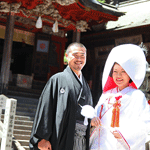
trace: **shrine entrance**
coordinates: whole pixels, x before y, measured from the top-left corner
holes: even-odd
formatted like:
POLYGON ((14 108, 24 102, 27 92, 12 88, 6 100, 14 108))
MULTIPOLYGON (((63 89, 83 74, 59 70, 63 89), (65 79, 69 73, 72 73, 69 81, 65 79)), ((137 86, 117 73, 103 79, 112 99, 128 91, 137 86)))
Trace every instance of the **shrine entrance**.
MULTIPOLYGON (((13 74, 18 74, 31 75, 32 73, 31 67, 32 65, 33 52, 34 46, 30 45, 20 42, 13 42, 12 52, 11 59, 11 65, 10 70, 12 73, 13 74)), ((0 39, 0 68, 1 70, 2 59, 4 43, 4 39, 0 39)))
POLYGON ((32 74, 32 70, 31 65, 32 67, 33 50, 33 46, 28 45, 23 43, 17 42, 13 42, 13 46, 11 60, 11 65, 10 69, 12 72, 12 74, 19 74, 30 75, 32 74))

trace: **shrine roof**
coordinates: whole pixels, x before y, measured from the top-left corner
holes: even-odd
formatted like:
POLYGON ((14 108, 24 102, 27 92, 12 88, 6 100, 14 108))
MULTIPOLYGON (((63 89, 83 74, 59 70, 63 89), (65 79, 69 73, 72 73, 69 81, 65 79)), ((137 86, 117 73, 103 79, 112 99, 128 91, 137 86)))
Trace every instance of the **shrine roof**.
POLYGON ((46 32, 50 31, 55 21, 57 20, 58 22, 59 29, 64 31, 75 30, 77 29, 84 33, 87 29, 89 29, 94 25, 100 24, 104 22, 113 21, 117 21, 120 16, 124 15, 124 13, 119 11, 114 7, 110 5, 97 2, 96 0, 69 0, 71 1, 65 0, 31 0, 2 0, 0 3, 0 24, 4 25, 6 22, 7 13, 10 11, 10 6, 11 8, 11 12, 15 12, 15 27, 32 32, 36 32, 39 30, 35 28, 35 26, 38 16, 41 16, 43 25, 43 30, 48 31, 46 32))
POLYGON ((119 11, 118 10, 114 5, 112 5, 105 3, 101 3, 96 0, 79 0, 81 4, 83 4, 85 6, 97 11, 103 12, 107 14, 113 15, 119 17, 123 15, 124 15, 124 13, 119 11))
POLYGON ((122 5, 119 6, 118 10, 121 11, 125 12, 125 15, 120 17, 119 18, 118 20, 114 22, 115 21, 109 21, 106 26, 106 30, 120 30, 130 28, 137 27, 141 26, 148 25, 150 24, 150 11, 149 7, 150 5, 150 1, 146 0, 142 0, 144 1, 138 1, 131 3, 127 5, 126 4, 122 5))

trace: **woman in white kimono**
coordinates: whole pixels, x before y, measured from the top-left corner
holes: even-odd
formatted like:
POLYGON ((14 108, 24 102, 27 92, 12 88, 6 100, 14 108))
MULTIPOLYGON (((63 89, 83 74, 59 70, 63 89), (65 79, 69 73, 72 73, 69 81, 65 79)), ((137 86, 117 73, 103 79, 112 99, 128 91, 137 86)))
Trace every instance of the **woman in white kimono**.
POLYGON ((125 44, 113 48, 108 57, 105 66, 102 80, 103 92, 98 103, 95 108, 98 117, 92 118, 91 125, 96 127, 92 129, 90 139, 90 150, 145 150, 146 137, 149 131, 150 127, 150 116, 149 106, 145 97, 144 93, 138 89, 141 85, 145 77, 146 69, 146 61, 144 53, 140 47, 132 44, 125 44))

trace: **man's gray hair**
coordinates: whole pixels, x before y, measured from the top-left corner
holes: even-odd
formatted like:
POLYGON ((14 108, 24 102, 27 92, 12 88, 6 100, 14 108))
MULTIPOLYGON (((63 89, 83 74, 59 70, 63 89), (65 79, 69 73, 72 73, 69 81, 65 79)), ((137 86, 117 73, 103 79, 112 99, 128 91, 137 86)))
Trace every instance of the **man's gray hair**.
POLYGON ((73 42, 75 43, 71 43, 67 48, 66 52, 67 56, 72 49, 71 47, 75 46, 76 47, 82 47, 86 49, 86 47, 82 44, 77 42, 73 42))

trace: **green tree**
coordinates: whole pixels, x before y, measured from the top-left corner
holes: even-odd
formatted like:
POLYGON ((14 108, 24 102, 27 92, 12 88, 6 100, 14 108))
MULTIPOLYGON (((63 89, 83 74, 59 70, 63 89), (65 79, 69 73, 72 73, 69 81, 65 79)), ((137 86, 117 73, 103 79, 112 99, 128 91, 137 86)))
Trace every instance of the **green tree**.
POLYGON ((65 49, 64 56, 64 65, 67 65, 68 63, 66 56, 65 55, 66 51, 65 49))
POLYGON ((98 2, 105 3, 105 0, 97 0, 98 2))

